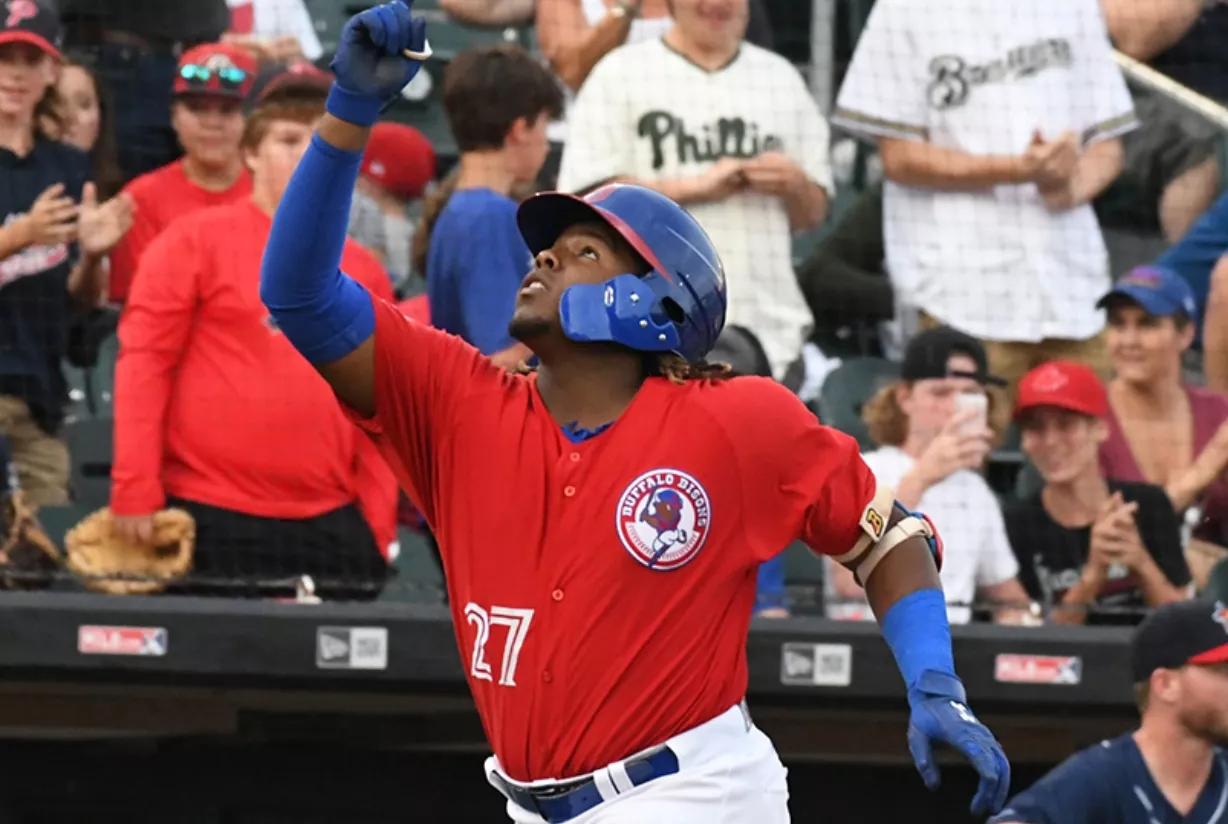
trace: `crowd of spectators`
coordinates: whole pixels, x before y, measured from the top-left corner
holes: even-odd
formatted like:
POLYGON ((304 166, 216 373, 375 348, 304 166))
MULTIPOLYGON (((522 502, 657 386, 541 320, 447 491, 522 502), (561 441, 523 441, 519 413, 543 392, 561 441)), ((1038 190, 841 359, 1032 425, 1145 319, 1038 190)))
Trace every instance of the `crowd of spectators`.
MULTIPOLYGON (((1132 623, 1145 610, 1206 588, 1228 551, 1228 219, 1216 128, 1161 94, 1126 81, 1113 48, 1228 104, 1228 4, 1198 0, 1038 0, 987 5, 983 0, 876 0, 831 101, 816 100, 799 67, 774 50, 769 6, 760 0, 438 0, 452 19, 474 26, 532 28, 532 44, 472 47, 447 56, 437 93, 453 144, 433 144, 396 103, 373 132, 353 199, 345 271, 413 316, 461 337, 509 371, 531 367, 532 355, 507 332, 515 293, 532 260, 515 224, 518 201, 543 187, 581 193, 615 180, 648 185, 688 207, 714 238, 728 274, 728 327, 712 359, 779 380, 821 409, 837 374, 885 364, 891 377, 847 402, 868 464, 906 505, 929 513, 947 542, 943 579, 952 621, 1132 623), (882 171, 854 184, 833 163, 833 141, 856 140, 882 171), (1012 466, 1007 485, 991 469, 1012 466)), ((292 351, 258 300, 258 272, 271 217, 324 105, 328 57, 304 0, 2 0, 0 59, 0 444, 12 456, 11 493, 47 510, 79 499, 65 431, 73 425, 65 366, 102 370, 100 341, 119 336, 114 376, 109 506, 121 538, 149 543, 153 513, 172 506, 197 520, 196 574, 173 592, 283 594, 308 575, 322 597, 377 598, 407 534, 430 536, 367 439, 344 418, 323 383, 292 351)), ((854 579, 818 559, 820 607, 836 620, 872 618, 854 579)), ((759 614, 787 617, 792 607, 791 550, 761 568, 759 614)))

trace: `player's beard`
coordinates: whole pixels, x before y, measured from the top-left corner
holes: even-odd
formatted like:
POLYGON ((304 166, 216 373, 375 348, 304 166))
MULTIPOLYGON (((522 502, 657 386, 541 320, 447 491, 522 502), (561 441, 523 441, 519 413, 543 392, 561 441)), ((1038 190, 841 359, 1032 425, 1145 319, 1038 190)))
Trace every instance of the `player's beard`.
POLYGON ((1221 707, 1202 705, 1183 708, 1179 716, 1180 722, 1191 734, 1215 746, 1223 746, 1228 745, 1228 710, 1221 707))

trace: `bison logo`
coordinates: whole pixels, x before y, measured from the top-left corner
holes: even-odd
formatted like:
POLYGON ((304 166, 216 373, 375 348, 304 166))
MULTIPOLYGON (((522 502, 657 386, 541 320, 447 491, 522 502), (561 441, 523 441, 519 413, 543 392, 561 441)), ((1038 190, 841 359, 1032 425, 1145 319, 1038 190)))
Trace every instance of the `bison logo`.
POLYGON ((634 559, 650 569, 665 571, 679 568, 692 560, 704 543, 710 528, 711 508, 707 492, 693 476, 677 470, 663 469, 647 472, 634 480, 624 491, 619 500, 616 522, 621 542, 634 559))

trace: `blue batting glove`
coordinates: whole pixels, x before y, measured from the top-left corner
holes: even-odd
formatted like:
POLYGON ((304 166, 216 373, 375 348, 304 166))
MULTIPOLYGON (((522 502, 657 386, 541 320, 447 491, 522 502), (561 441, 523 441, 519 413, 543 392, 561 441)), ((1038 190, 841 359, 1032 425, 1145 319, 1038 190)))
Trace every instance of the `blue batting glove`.
POLYGON ((378 118, 387 101, 408 84, 422 66, 422 60, 405 56, 404 50, 420 53, 426 52, 426 22, 424 18, 413 16, 409 5, 401 0, 395 0, 366 10, 352 17, 342 30, 337 51, 330 65, 336 79, 327 103, 327 111, 335 117, 360 126, 371 126, 378 118))
POLYGON ((990 730, 981 723, 966 705, 966 694, 962 683, 954 675, 926 670, 909 691, 908 698, 911 710, 908 738, 909 748, 919 773, 928 789, 934 790, 940 785, 940 775, 933 758, 932 746, 935 741, 947 744, 963 754, 980 776, 978 790, 971 804, 972 814, 979 815, 998 813, 1005 804, 1010 786, 1010 767, 1004 752, 990 730))

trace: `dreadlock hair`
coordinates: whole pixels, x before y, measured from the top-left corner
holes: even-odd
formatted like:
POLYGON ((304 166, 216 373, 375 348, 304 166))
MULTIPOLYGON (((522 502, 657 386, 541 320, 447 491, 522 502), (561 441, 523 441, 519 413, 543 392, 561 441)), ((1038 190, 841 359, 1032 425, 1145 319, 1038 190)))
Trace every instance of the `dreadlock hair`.
POLYGON ((736 373, 728 363, 710 363, 702 359, 695 363, 689 363, 681 357, 673 353, 650 353, 645 356, 645 371, 648 377, 663 377, 675 384, 681 385, 688 381, 709 380, 725 380, 736 376, 736 373))
MULTIPOLYGON (((709 363, 702 359, 696 363, 689 363, 675 353, 642 353, 645 377, 662 377, 677 385, 682 385, 688 381, 711 380, 725 380, 739 375, 728 363, 709 363)), ((523 362, 513 370, 514 374, 527 375, 536 371, 536 367, 527 365, 523 362)))

